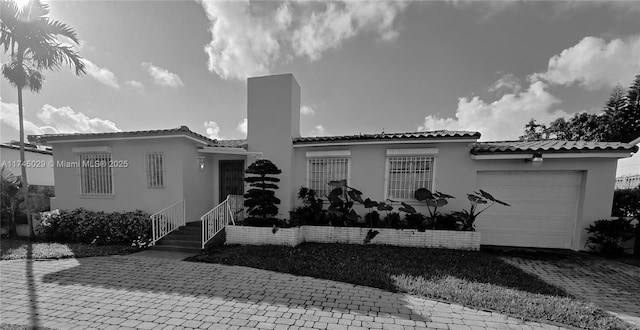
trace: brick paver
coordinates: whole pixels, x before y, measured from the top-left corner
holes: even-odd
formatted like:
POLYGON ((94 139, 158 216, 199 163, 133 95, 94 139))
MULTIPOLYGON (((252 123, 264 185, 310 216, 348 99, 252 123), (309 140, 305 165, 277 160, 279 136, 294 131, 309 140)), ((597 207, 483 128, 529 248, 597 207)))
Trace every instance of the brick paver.
POLYGON ((50 261, 29 261, 21 260, 0 262, 0 314, 2 323, 45 326, 56 329, 88 328, 103 329, 133 328, 148 329, 203 328, 216 329, 427 329, 559 329, 551 325, 529 322, 495 313, 480 311, 453 304, 448 304, 404 294, 392 293, 372 288, 243 267, 146 258, 114 256, 50 261))
POLYGON ((547 282, 563 288, 572 295, 592 302, 604 310, 608 311, 640 329, 640 268, 615 261, 578 254, 569 254, 557 259, 552 258, 539 260, 535 259, 512 257, 505 257, 504 260, 519 267, 525 271, 535 275, 547 282))

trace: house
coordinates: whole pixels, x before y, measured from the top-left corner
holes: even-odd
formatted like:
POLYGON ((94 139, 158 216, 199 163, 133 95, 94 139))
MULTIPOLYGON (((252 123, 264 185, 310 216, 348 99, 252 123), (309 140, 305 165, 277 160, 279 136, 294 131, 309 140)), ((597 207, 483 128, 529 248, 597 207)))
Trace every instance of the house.
MULTIPOLYGON (((25 160, 27 164, 27 176, 29 184, 32 185, 54 187, 54 172, 52 162, 53 158, 51 148, 49 147, 33 144, 25 143, 25 160)), ((0 166, 4 166, 9 171, 16 176, 21 176, 19 147, 18 142, 12 141, 13 142, 0 144, 0 166)))
MULTIPOLYGON (((638 151, 636 146, 614 142, 544 141, 525 142, 513 141, 479 142, 480 132, 453 131, 365 134, 323 137, 300 137, 300 87, 292 74, 248 78, 247 109, 248 131, 246 140, 211 140, 184 127, 162 130, 89 134, 69 134, 34 136, 29 138, 53 145, 57 195, 51 207, 69 209, 80 207, 109 211, 140 209, 155 212, 184 199, 186 221, 197 221, 229 195, 241 195, 245 189, 242 170, 261 156, 273 161, 282 171, 276 194, 281 200, 279 217, 287 218, 290 210, 301 203, 296 198, 298 187, 306 186, 323 193, 328 191, 327 181, 343 179, 373 200, 391 199, 410 203, 426 214, 426 207, 413 199, 413 191, 421 186, 456 196, 443 211, 447 212, 468 208, 467 193, 483 188, 512 207, 493 207, 479 217, 476 228, 482 232, 482 244, 584 250, 586 238, 585 227, 597 219, 610 218, 617 160, 638 151)), ((358 205, 361 215, 366 211, 358 205)))
MULTIPOLYGON (((615 189, 627 189, 631 188, 640 187, 640 153, 635 153, 632 157, 624 159, 619 160, 618 165, 616 176, 616 180, 615 189)), ((640 147, 640 136, 638 138, 628 143, 635 146, 640 147)))

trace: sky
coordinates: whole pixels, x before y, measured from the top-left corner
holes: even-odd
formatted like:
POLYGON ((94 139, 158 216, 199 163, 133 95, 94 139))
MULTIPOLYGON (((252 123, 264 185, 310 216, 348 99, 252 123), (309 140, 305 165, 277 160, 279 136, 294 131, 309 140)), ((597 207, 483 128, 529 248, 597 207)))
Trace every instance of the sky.
MULTIPOLYGON (((212 138, 233 139, 246 137, 246 77, 292 72, 302 88, 301 133, 305 136, 454 129, 481 131, 483 140, 516 140, 531 117, 542 123, 583 111, 598 113, 616 84, 628 87, 636 74, 640 74, 640 2, 636 1, 374 1, 321 2, 309 1, 183 1, 43 1, 51 6, 51 17, 73 26, 83 43, 77 48, 87 66, 87 74, 78 78, 68 68, 46 73, 44 86, 40 94, 24 93, 26 134, 121 131, 173 128, 186 125, 192 130, 212 138)), ((1 84, 0 142, 18 139, 16 90, 3 78, 1 84)))

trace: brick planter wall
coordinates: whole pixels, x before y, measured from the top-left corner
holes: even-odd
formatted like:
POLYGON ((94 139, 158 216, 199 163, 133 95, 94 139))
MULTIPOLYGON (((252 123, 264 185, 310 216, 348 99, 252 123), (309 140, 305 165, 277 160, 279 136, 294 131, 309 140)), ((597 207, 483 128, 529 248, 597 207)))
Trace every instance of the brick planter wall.
MULTIPOLYGON (((282 245, 295 246, 303 242, 329 243, 362 244, 370 228, 318 226, 303 226, 296 228, 281 228, 274 235, 272 228, 264 227, 226 226, 227 240, 225 244, 272 245, 282 245)), ((423 232, 412 229, 404 229, 372 228, 379 233, 368 243, 370 244, 416 247, 441 248, 469 250, 480 250, 480 232, 433 230, 427 230, 423 232)))
POLYGON ((261 245, 279 245, 296 246, 303 242, 303 238, 298 227, 292 228, 279 228, 277 232, 273 234, 273 229, 270 227, 230 226, 225 226, 226 240, 225 244, 261 245))

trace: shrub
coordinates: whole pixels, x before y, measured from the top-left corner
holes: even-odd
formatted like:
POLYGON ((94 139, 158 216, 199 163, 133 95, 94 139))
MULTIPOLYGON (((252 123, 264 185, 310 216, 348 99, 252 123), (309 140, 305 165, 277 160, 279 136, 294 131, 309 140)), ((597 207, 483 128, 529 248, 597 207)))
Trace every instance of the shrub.
POLYGON ((309 224, 310 225, 326 224, 328 221, 325 214, 327 212, 322 209, 323 205, 322 199, 317 197, 315 190, 301 186, 298 193, 298 199, 302 200, 303 206, 295 208, 292 214, 292 221, 303 225, 309 224))
POLYGON ((456 198, 452 196, 438 191, 433 193, 429 190, 425 188, 418 188, 414 193, 414 198, 419 201, 423 201, 426 203, 429 214, 430 219, 435 222, 440 215, 438 208, 442 207, 448 204, 448 199, 456 198))
POLYGON ((426 216, 420 213, 410 213, 406 214, 405 219, 409 225, 410 227, 414 228, 423 229, 427 229, 426 216))
POLYGON ((277 166, 267 159, 258 159, 245 170, 245 173, 254 175, 249 176, 244 179, 251 187, 244 196, 244 206, 248 208, 248 214, 252 217, 260 218, 264 221, 278 214, 278 209, 277 204, 280 204, 280 199, 275 196, 275 191, 279 187, 274 183, 280 181, 280 179, 268 175, 273 175, 280 174, 281 170, 277 166))
POLYGON ((346 184, 346 180, 338 180, 327 183, 333 188, 328 196, 326 196, 330 204, 327 210, 331 225, 336 226, 348 226, 357 224, 358 220, 360 217, 353 209, 354 202, 364 203, 361 197, 362 196, 362 192, 346 184))
POLYGON ((43 213, 42 222, 36 231, 46 240, 62 242, 105 244, 114 244, 119 243, 134 244, 138 246, 146 246, 151 238, 151 221, 148 213, 140 210, 122 213, 118 212, 107 213, 100 211, 92 211, 79 208, 70 211, 66 210, 47 212, 43 213))
POLYGON ((364 218, 367 226, 372 227, 379 226, 380 222, 380 216, 378 212, 376 211, 371 211, 366 214, 364 218))
POLYGON ((586 246, 589 246, 592 250, 596 250, 608 255, 619 255, 624 253, 624 248, 620 245, 625 241, 631 239, 634 235, 634 226, 631 224, 631 220, 622 218, 608 220, 606 219, 597 220, 586 229, 589 234, 592 234, 587 238, 586 246))
POLYGON ((462 226, 462 220, 460 216, 454 213, 449 214, 441 214, 435 219, 434 226, 436 230, 460 230, 462 226))
POLYGON ((632 189, 621 189, 615 190, 614 195, 613 205, 612 212, 612 216, 617 217, 634 217, 640 220, 640 186, 632 189))
POLYGON ((396 212, 391 212, 386 215, 385 219, 385 223, 387 227, 391 228, 398 229, 401 227, 401 220, 400 213, 396 212))

